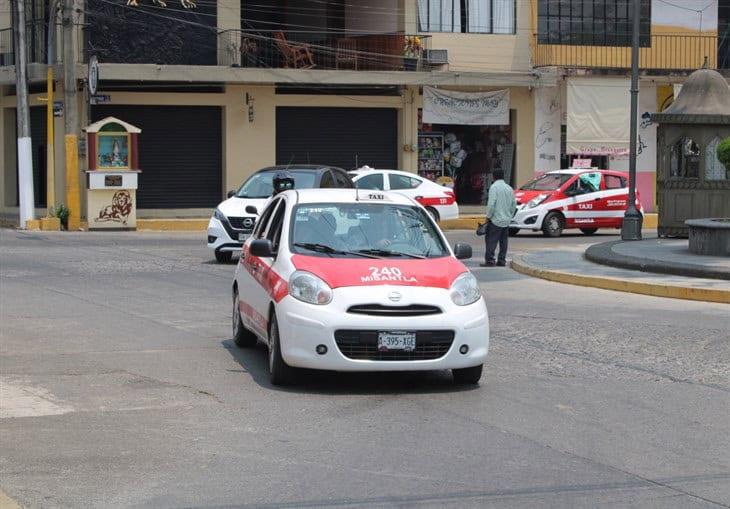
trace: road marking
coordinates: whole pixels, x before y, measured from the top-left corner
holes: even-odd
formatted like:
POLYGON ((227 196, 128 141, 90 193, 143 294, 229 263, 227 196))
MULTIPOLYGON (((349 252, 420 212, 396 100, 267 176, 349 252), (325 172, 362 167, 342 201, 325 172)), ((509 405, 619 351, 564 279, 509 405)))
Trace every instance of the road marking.
POLYGON ((11 380, 7 377, 1 377, 0 382, 0 419, 8 418, 35 417, 66 414, 75 410, 70 406, 62 403, 45 388, 30 385, 17 381, 11 380))
POLYGON ((4 492, 0 488, 0 509, 21 509, 21 507, 16 501, 11 498, 4 492))

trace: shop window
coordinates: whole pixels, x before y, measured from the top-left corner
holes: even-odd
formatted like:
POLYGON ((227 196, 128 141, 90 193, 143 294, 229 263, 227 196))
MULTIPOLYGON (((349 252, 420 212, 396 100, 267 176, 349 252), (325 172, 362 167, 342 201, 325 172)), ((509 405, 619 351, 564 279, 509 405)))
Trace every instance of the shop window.
POLYGON ((419 30, 423 32, 450 32, 473 33, 515 34, 515 17, 516 13, 515 0, 418 0, 419 30))
POLYGON ((356 183, 356 187, 360 189, 379 190, 384 190, 384 183, 383 174, 379 173, 367 175, 359 179, 356 183))
POLYGON ((672 146, 670 154, 670 178, 690 178, 695 179, 699 178, 700 152, 699 146, 689 137, 683 137, 672 146))
POLYGON ((389 181, 391 190, 395 190, 412 189, 417 187, 421 184, 420 180, 410 177, 402 175, 394 174, 389 174, 389 181))
POLYGON ((626 179, 619 176, 613 175, 605 175, 605 183, 606 189, 621 189, 627 187, 626 179))
POLYGON ((723 180, 727 180, 729 171, 719 160, 717 156, 717 148, 721 141, 717 136, 708 144, 705 155, 705 180, 712 181, 723 180))

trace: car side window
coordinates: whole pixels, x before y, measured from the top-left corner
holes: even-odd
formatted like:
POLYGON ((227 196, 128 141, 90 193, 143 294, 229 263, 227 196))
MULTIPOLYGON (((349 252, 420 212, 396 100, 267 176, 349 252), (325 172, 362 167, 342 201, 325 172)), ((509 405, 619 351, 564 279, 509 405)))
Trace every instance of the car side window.
POLYGON ((375 173, 373 174, 366 175, 356 181, 356 187, 360 189, 380 190, 384 190, 384 181, 382 173, 375 173))
POLYGON ((335 187, 335 184, 333 176, 331 171, 327 170, 322 175, 322 177, 320 183, 320 188, 331 188, 335 187))
POLYGON ((280 200, 280 204, 273 215, 266 233, 266 238, 272 242, 272 245, 275 252, 278 250, 283 224, 284 215, 286 208, 286 204, 284 200, 280 200))
POLYGON ((333 170, 333 172, 337 186, 337 187, 342 188, 352 188, 353 186, 351 181, 343 171, 333 170))
POLYGON ((620 189, 625 187, 625 179, 619 176, 615 175, 605 175, 605 181, 606 189, 620 189))
POLYGON ((282 200, 278 199, 272 201, 264 210, 259 218, 256 223, 253 233, 253 238, 261 238, 266 230, 266 227, 272 214, 276 207, 282 200))
POLYGON ((417 187, 421 182, 417 179, 402 175, 396 174, 389 174, 388 177, 389 177, 390 189, 393 190, 411 189, 417 187))

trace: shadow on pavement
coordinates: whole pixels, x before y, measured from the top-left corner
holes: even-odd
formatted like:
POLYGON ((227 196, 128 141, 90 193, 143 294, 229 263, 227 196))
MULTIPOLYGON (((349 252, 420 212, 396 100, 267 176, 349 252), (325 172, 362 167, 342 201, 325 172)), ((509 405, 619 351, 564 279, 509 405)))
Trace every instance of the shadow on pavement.
POLYGON ((221 341, 221 344, 242 367, 244 373, 248 373, 255 382, 262 387, 279 391, 298 393, 310 393, 336 395, 347 394, 390 394, 445 393, 478 390, 480 386, 462 386, 454 384, 451 373, 447 371, 399 372, 339 372, 302 369, 298 369, 291 385, 283 387, 272 385, 269 381, 267 347, 260 342, 253 348, 243 349, 236 347, 231 339, 221 341))

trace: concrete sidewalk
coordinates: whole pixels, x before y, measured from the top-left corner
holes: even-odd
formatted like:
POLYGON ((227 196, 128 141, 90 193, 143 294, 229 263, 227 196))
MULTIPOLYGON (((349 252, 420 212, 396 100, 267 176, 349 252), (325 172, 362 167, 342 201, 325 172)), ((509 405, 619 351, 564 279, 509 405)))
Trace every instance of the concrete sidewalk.
POLYGON ((642 272, 596 264, 585 259, 582 250, 543 250, 515 256, 512 262, 512 268, 521 273, 544 279, 562 283, 656 296, 730 304, 730 282, 724 280, 642 272))

